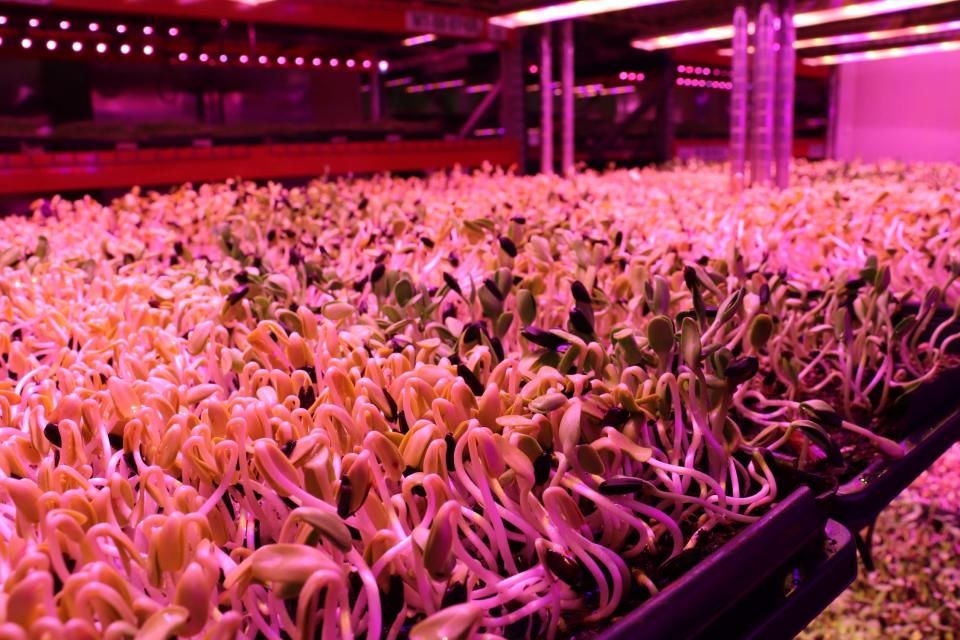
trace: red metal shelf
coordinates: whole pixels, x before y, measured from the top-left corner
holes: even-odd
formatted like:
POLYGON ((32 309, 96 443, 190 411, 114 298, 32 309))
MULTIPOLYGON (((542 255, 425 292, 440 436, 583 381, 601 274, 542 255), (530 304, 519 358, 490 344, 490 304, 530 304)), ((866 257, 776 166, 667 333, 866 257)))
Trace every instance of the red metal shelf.
POLYGON ((334 174, 419 171, 451 168, 455 166, 476 167, 486 162, 502 166, 518 165, 520 154, 519 142, 507 139, 490 140, 321 143, 259 145, 235 145, 205 148, 194 147, 113 151, 0 154, 0 194, 33 194, 129 187, 135 185, 161 185, 220 180, 238 176, 250 179, 270 179, 317 176, 327 173, 334 174))

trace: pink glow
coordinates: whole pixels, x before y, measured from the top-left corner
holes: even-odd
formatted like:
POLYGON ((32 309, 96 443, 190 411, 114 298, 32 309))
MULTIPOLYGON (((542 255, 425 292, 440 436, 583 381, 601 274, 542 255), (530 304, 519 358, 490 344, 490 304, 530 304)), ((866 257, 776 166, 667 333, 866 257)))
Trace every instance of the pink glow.
POLYGON ((169 36, 174 37, 178 35, 179 31, 177 27, 169 27, 168 32, 169 36))
POLYGON ((90 23, 88 27, 89 31, 93 32, 97 32, 100 28, 98 23, 94 22, 90 23))
POLYGON ((209 55, 204 52, 199 55, 199 60, 202 62, 207 62, 209 59, 209 55))
POLYGON ((489 92, 492 88, 492 84, 488 83, 473 85, 466 87, 465 93, 469 94, 473 94, 489 92))
POLYGON ((378 69, 381 73, 385 73, 388 71, 389 67, 389 62, 385 60, 380 60, 378 63, 378 69))
POLYGON ((355 61, 352 59, 348 59, 346 62, 346 66, 349 68, 353 68, 355 65, 355 61))
POLYGON ((154 31, 152 26, 145 26, 144 28, 143 26, 143 31, 144 35, 152 35, 154 31))
POLYGON ((317 67, 322 65, 322 59, 318 57, 314 57, 312 61, 313 66, 317 67))
POLYGON ((127 31, 127 27, 123 24, 119 24, 116 28, 117 33, 123 34, 127 31))
MULTIPOLYGON (((797 28, 801 28, 823 24, 907 10, 927 6, 944 4, 952 0, 873 0, 867 2, 796 14, 794 21, 797 28)), ((631 44, 635 49, 655 50, 730 39, 733 34, 732 24, 704 29, 665 35, 647 39, 634 39, 631 44)))
POLYGON ((146 55, 152 55, 154 51, 154 47, 151 45, 145 45, 143 49, 143 53, 146 55))
POLYGON ((368 59, 366 59, 362 61, 362 67, 365 69, 369 69, 372 67, 372 63, 373 62, 368 59))
POLYGON ((287 61, 286 57, 281 55, 277 57, 277 63, 281 65, 285 65, 287 61))
POLYGON ((515 28, 569 19, 654 5, 668 3, 676 0, 576 0, 507 14, 491 18, 489 23, 506 28, 515 28))
POLYGON ((530 64, 528 68, 528 72, 531 74, 535 74, 538 73, 539 69, 538 65, 534 64, 530 64))
POLYGON ((125 44, 121 45, 120 50, 121 54, 126 55, 130 53, 131 49, 130 45, 128 44, 125 44))
POLYGON ((96 47, 96 51, 100 54, 106 53, 107 49, 107 45, 104 43, 98 43, 96 47))
POLYGON ((249 62, 249 57, 245 54, 241 54, 238 59, 241 64, 245 64, 249 62))
POLYGON ((178 59, 182 62, 183 62, 187 61, 189 57, 187 53, 183 52, 182 52, 178 55, 178 59))
POLYGON ((57 42, 53 40, 48 40, 46 43, 46 48, 51 51, 55 50, 57 47, 57 42))
POLYGON ((437 40, 437 36, 432 33, 428 33, 422 35, 410 37, 401 41, 402 45, 406 47, 410 47, 428 43, 437 40))
POLYGON ((263 55, 259 56, 258 61, 261 64, 267 64, 268 60, 267 56, 263 55))
POLYGON ((34 18, 30 18, 32 19, 29 19, 28 23, 30 27, 34 28, 39 27, 40 23, 39 19, 34 18))
POLYGON ((72 50, 75 52, 81 52, 83 48, 83 44, 82 43, 78 41, 79 42, 74 42, 72 45, 72 50))
POLYGON ((295 65, 300 66, 304 65, 304 59, 305 58, 297 56, 294 61, 295 65))
POLYGON ((221 54, 219 57, 219 61, 222 63, 226 63, 228 60, 228 56, 225 54, 221 54))
POLYGON ((5 16, 0 16, 0 25, 5 25, 7 22, 7 17, 5 16))
POLYGON ((873 50, 803 59, 803 63, 812 66, 833 65, 854 62, 879 60, 950 51, 960 51, 960 41, 951 41, 873 50))
POLYGON ((66 30, 70 29, 70 22, 66 20, 62 20, 61 22, 60 20, 59 26, 61 30, 66 30))
POLYGON ((328 64, 332 67, 336 67, 340 64, 337 58, 331 58, 328 64))

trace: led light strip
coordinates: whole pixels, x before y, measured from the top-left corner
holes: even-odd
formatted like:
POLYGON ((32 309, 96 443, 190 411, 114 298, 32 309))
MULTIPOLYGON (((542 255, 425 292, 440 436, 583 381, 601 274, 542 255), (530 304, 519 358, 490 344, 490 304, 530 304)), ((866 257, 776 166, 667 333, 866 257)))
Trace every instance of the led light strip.
POLYGON ((956 30, 960 30, 960 19, 947 22, 929 24, 893 29, 872 31, 821 37, 799 40, 795 41, 795 48, 800 49, 817 47, 859 43, 910 36, 934 34, 956 30))
MULTIPOLYGON (((945 4, 953 0, 875 0, 868 2, 796 14, 794 20, 795 28, 803 28, 827 23, 854 19, 929 6, 945 4)), ((647 39, 635 39, 630 43, 635 49, 655 50, 730 39, 733 35, 733 25, 725 25, 716 27, 655 37, 647 39)))
POLYGON ((897 58, 924 54, 954 51, 960 51, 960 42, 955 41, 917 45, 831 55, 803 59, 802 62, 807 65, 814 66, 834 65, 853 62, 868 61, 897 58))
POLYGON ((430 33, 411 37, 402 40, 402 45, 406 47, 411 47, 432 42, 437 40, 436 34, 430 33))
POLYGON ((674 2, 678 0, 577 0, 520 11, 490 18, 489 22, 494 25, 510 29, 594 15, 674 2))

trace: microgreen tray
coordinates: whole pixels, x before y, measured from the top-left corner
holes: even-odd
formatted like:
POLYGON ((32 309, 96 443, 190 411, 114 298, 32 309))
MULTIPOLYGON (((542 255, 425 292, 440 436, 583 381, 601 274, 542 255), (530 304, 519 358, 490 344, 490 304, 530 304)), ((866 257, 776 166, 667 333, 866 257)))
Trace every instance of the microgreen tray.
POLYGON ((624 640, 641 637, 647 640, 666 639, 675 640, 695 637, 752 591, 775 570, 822 532, 826 519, 809 489, 804 487, 795 491, 760 519, 747 527, 719 549, 650 599, 612 625, 598 636, 599 640, 624 640))
POLYGON ((898 419, 909 423, 909 434, 902 440, 906 453, 901 459, 877 459, 856 476, 839 487, 835 494, 826 499, 829 516, 856 531, 870 524, 885 507, 960 438, 960 367, 955 367, 942 373, 913 392, 898 419))
POLYGON ((780 567, 735 607, 726 612, 721 618, 698 636, 703 639, 715 639, 771 640, 792 638, 803 629, 852 583, 857 573, 856 547, 851 532, 838 522, 829 519, 824 529, 822 538, 815 540, 780 567))

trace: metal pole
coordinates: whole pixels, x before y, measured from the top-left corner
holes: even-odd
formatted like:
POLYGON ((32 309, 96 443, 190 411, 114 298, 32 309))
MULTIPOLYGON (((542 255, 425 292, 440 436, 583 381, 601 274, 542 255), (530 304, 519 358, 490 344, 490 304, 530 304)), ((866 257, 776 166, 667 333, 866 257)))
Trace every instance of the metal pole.
POLYGON ((381 121, 382 115, 381 73, 375 69, 370 74, 369 83, 370 81, 370 121, 376 123, 381 121))
POLYGON ((783 189, 789 187, 791 162, 793 151, 795 78, 796 54, 795 49, 794 0, 783 0, 780 13, 779 48, 777 55, 778 60, 775 126, 776 180, 778 188, 783 189))
POLYGON ((732 75, 730 142, 731 174, 731 185, 735 190, 745 186, 747 141, 749 64, 748 49, 748 18, 746 8, 741 5, 735 8, 733 18, 734 31, 733 44, 732 75))
POLYGON ((752 122, 754 151, 754 163, 751 176, 751 183, 770 183, 773 155, 773 128, 775 61, 774 40, 774 13, 769 3, 763 3, 760 8, 757 21, 755 56, 755 67, 752 122))
POLYGON ((541 75, 540 85, 542 118, 540 135, 541 139, 541 173, 553 174, 553 112, 554 90, 552 78, 552 50, 551 39, 552 31, 550 23, 542 25, 541 38, 541 63, 540 67, 541 75))
POLYGON ((830 160, 835 160, 839 157, 837 148, 838 138, 839 97, 841 65, 831 67, 829 82, 828 114, 827 121, 827 141, 826 158, 830 160))
POLYGON ((561 50, 562 114, 562 170, 565 175, 569 175, 574 172, 575 162, 574 148, 575 144, 575 134, 574 91, 574 58, 575 50, 573 32, 573 20, 568 20, 561 25, 562 41, 561 50))

